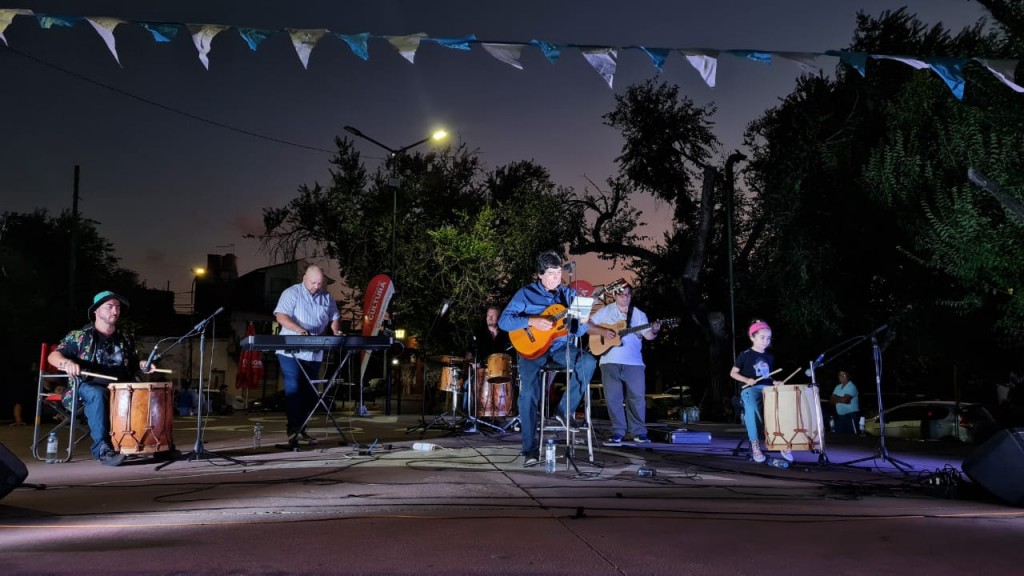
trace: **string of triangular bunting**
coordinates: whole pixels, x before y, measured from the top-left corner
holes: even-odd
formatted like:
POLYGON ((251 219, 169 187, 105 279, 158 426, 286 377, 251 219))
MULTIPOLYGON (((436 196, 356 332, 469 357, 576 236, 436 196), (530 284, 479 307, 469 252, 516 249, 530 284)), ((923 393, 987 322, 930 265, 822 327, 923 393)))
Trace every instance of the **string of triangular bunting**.
POLYGON ((930 69, 942 79, 958 99, 963 99, 965 83, 964 67, 973 62, 980 64, 1003 83, 1018 93, 1024 93, 1024 88, 1013 81, 1016 59, 994 59, 978 57, 944 57, 910 56, 829 50, 824 52, 790 52, 729 49, 667 48, 640 46, 602 46, 532 40, 528 43, 479 41, 475 35, 453 38, 431 37, 424 33, 398 36, 336 33, 324 28, 275 30, 210 24, 186 24, 169 22, 137 21, 106 17, 72 16, 35 13, 27 9, 0 9, 0 40, 7 44, 4 32, 16 17, 35 19, 41 28, 70 27, 82 22, 88 23, 102 39, 120 67, 114 32, 120 24, 131 24, 141 26, 150 33, 156 42, 170 42, 183 30, 187 30, 197 50, 199 60, 208 70, 213 38, 230 29, 236 30, 252 51, 257 50, 259 44, 274 34, 287 33, 303 67, 307 69, 310 53, 325 36, 333 36, 346 44, 354 54, 364 60, 369 60, 369 40, 374 39, 386 40, 403 58, 414 64, 419 46, 428 41, 455 50, 471 50, 474 45, 480 46, 497 60, 522 71, 521 55, 524 48, 538 48, 549 62, 555 63, 566 48, 576 49, 609 86, 613 86, 619 50, 639 50, 647 54, 655 68, 661 72, 669 56, 675 54, 683 56, 697 71, 709 87, 715 87, 719 57, 724 54, 769 65, 776 58, 792 62, 808 73, 817 73, 821 70, 816 61, 821 56, 835 57, 865 77, 868 59, 898 61, 919 70, 930 69))

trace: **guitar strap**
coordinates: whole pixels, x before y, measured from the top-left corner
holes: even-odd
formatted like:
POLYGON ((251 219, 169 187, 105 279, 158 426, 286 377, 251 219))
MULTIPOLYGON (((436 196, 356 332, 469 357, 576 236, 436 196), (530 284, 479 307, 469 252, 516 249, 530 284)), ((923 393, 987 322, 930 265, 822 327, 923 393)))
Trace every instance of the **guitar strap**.
POLYGON ((632 324, 631 322, 633 314, 634 308, 632 301, 631 301, 629 306, 627 310, 626 319, 626 329, 632 328, 632 324))

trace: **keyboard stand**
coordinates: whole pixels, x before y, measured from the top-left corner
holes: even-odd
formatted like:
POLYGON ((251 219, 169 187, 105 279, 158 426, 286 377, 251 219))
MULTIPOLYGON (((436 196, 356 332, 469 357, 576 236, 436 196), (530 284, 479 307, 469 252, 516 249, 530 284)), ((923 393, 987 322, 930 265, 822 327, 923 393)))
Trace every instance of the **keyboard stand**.
POLYGON ((340 362, 330 377, 322 380, 310 378, 301 362, 299 362, 299 367, 316 394, 317 401, 301 426, 294 436, 288 438, 288 447, 294 449, 298 448, 298 435, 304 430, 316 413, 318 408, 322 407, 327 417, 335 427, 341 437, 340 445, 347 445, 352 443, 340 425, 335 419, 331 408, 326 401, 328 397, 333 401, 334 396, 332 392, 339 382, 338 375, 347 362, 354 349, 349 349, 342 352, 340 362), (322 389, 317 385, 323 384, 322 389))

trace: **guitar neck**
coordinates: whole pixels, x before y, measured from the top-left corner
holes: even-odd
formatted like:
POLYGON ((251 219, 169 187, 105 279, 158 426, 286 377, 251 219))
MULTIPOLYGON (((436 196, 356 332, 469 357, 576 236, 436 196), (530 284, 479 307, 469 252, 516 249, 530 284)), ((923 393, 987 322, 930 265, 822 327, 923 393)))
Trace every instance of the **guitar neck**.
POLYGON ((624 329, 618 332, 619 337, 625 336, 629 334, 640 332, 649 328, 655 323, 653 322, 633 327, 624 329))

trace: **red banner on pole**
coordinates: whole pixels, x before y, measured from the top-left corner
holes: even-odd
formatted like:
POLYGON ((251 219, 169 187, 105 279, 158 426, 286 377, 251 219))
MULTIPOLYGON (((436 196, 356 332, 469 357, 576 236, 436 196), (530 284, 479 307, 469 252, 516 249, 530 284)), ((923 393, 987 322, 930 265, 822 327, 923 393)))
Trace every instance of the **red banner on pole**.
MULTIPOLYGON (((386 310, 394 293, 394 286, 388 275, 380 274, 371 279, 365 292, 363 312, 363 319, 362 332, 364 336, 375 336, 379 334, 386 310)), ((369 351, 363 351, 361 355, 360 382, 362 382, 370 356, 369 351)))

